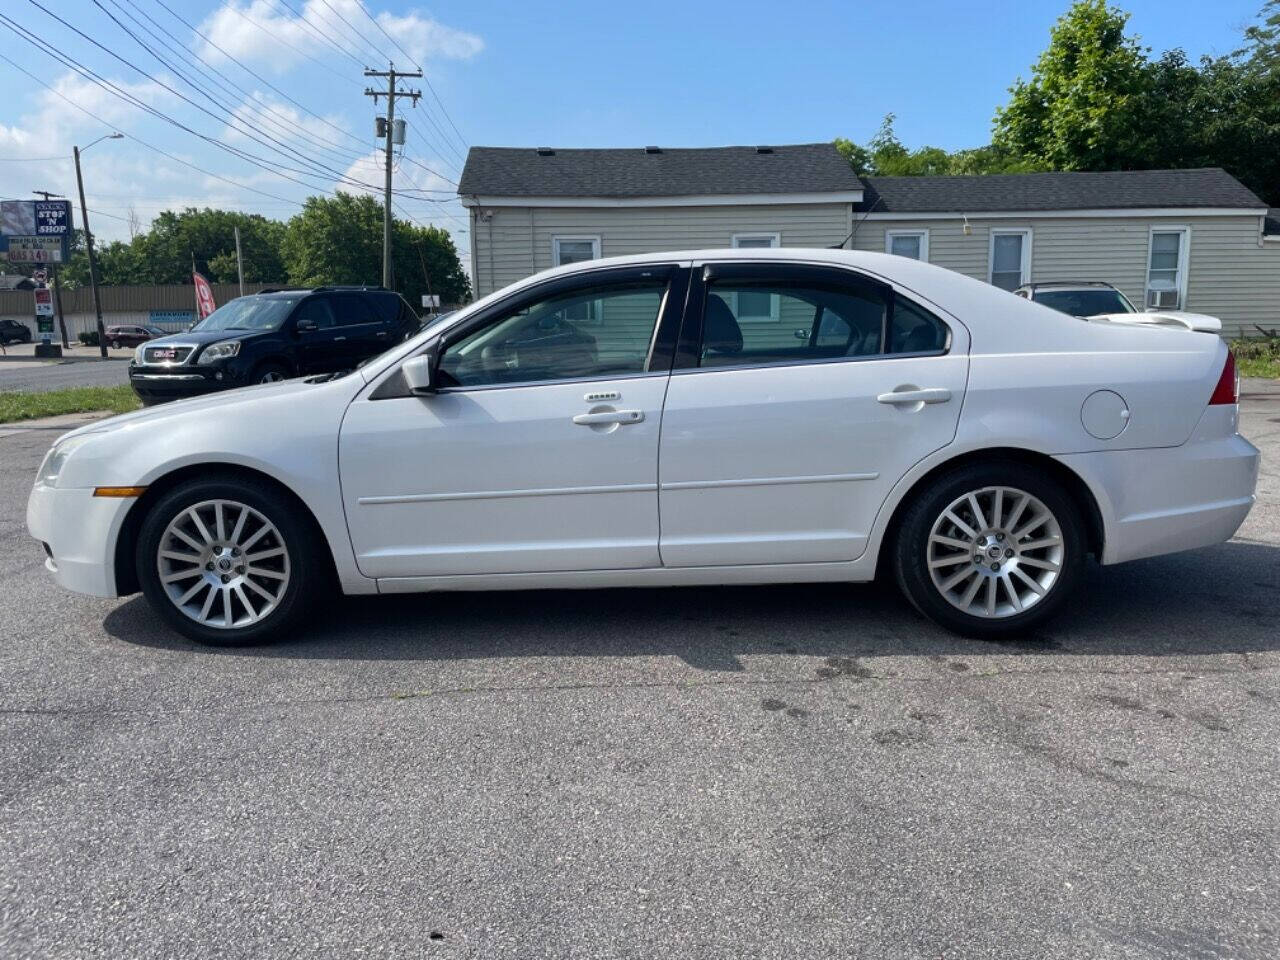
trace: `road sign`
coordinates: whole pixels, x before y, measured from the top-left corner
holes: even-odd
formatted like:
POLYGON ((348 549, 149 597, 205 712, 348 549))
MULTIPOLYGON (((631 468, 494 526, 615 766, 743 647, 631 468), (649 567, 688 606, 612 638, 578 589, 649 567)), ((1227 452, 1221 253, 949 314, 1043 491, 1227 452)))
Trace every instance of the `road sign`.
POLYGON ((425 308, 438 308, 440 305, 440 299, 439 295, 434 295, 422 294, 422 306, 425 308))
POLYGON ((51 289, 42 287, 34 289, 35 311, 36 317, 52 317, 54 314, 53 291, 51 289))

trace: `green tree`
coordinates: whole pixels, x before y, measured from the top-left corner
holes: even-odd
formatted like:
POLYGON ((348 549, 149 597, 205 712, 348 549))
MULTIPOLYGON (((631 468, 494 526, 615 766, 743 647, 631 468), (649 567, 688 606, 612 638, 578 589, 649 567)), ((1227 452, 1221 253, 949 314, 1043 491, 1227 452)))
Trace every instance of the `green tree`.
POLYGON ((1033 168, 1029 162, 991 145, 950 152, 938 147, 926 146, 911 150, 901 143, 894 129, 895 114, 887 114, 874 137, 864 146, 843 138, 837 138, 834 142, 837 149, 860 176, 910 176, 975 174, 1024 171, 1033 168))
POLYGON ((1280 67, 1280 0, 1267 0, 1257 17, 1259 22, 1245 29, 1246 46, 1233 55, 1244 62, 1250 70, 1258 72, 1277 71, 1280 67))
MULTIPOLYGON (((331 197, 309 197, 300 213, 288 221, 282 248, 290 283, 304 286, 332 284, 379 284, 382 270, 383 207, 373 196, 340 192, 331 197)), ((393 219, 393 286, 417 307, 428 286, 445 303, 465 302, 470 296, 470 287, 449 233, 438 228, 417 226, 397 218, 393 219)))
POLYGON ((285 225, 259 215, 223 210, 189 208, 180 212, 166 211, 157 216, 146 233, 140 234, 132 241, 150 270, 150 283, 190 283, 193 257, 197 268, 215 282, 236 282, 235 227, 239 226, 246 282, 283 283, 286 273, 280 252, 285 225))
POLYGON ((1018 80, 1010 90, 1010 102, 996 111, 993 143, 997 147, 1047 169, 1066 170, 1122 169, 1136 152, 1131 135, 1148 101, 1150 77, 1145 49, 1124 33, 1129 14, 1100 0, 1077 0, 1051 30, 1049 45, 1034 66, 1030 81, 1018 80))

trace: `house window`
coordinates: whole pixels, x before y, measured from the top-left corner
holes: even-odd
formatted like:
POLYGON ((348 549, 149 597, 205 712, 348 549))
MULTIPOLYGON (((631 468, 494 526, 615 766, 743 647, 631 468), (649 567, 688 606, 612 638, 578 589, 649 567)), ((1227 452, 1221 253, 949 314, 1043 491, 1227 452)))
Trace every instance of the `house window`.
POLYGON ((601 258, 601 238, 596 236, 553 237, 553 266, 561 266, 601 258))
MULTIPOLYGON (((732 293, 730 306, 740 322, 776 322, 780 320, 780 299, 778 295, 763 292, 749 291, 737 291, 732 293)), ((772 248, 781 246, 779 233, 746 233, 733 235, 731 241, 733 248, 772 248)))
POLYGON ((1181 309, 1185 302, 1187 279, 1187 264, 1189 244, 1189 227, 1151 229, 1150 235, 1148 273, 1145 302, 1147 308, 1181 309))
POLYGON ((923 261, 928 261, 928 230, 891 230, 886 232, 885 249, 886 253, 923 261))
MULTIPOLYGON (((601 255, 601 238, 597 236, 558 236, 552 238, 554 266, 561 266, 598 259, 601 255)), ((565 309, 565 318, 573 322, 582 323, 594 323, 599 320, 603 304, 599 301, 581 301, 565 309)))
POLYGON ((990 283, 1003 289, 1011 291, 1030 280, 1031 247, 1032 233, 1030 229, 1004 230, 992 229, 990 237, 989 262, 990 266, 990 283))

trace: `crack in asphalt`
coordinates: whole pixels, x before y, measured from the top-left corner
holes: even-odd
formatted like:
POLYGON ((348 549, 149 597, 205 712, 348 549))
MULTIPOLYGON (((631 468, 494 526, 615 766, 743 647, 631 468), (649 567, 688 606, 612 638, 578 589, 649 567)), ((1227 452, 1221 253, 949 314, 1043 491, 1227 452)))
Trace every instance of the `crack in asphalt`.
MULTIPOLYGON (((1062 675, 1107 677, 1185 675, 1187 667, 1170 667, 1165 669, 1076 671, 1061 669, 972 671, 962 674, 951 673, 930 677, 904 677, 891 673, 884 674, 862 673, 855 675, 842 673, 834 676, 714 679, 691 681, 654 680, 619 683, 598 683, 590 682, 532 685, 497 685, 463 686, 403 691, 347 697, 307 698, 192 706, 189 710, 209 712, 216 710, 266 710, 292 707, 354 705, 490 694, 661 689, 690 690, 709 688, 788 686, 811 687, 834 683, 843 678, 854 685, 874 681, 885 683, 927 684, 945 681, 952 683, 976 680, 1062 675)), ((151 715, 189 712, 181 709, 68 707, 2 706, 0 716, 90 717, 151 715)), ((1262 666, 1248 666, 1242 669, 1220 668, 1195 668, 1197 676, 1226 676, 1276 672, 1280 664, 1262 666)))

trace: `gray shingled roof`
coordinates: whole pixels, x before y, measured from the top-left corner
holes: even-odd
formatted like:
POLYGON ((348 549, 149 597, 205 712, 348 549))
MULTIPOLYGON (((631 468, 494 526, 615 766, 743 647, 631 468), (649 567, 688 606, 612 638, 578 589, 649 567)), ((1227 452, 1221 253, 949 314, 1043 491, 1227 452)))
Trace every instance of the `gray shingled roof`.
POLYGON ((1264 235, 1280 235, 1280 208, 1270 208, 1264 222, 1264 235))
POLYGON ((471 147, 457 190, 462 195, 521 197, 661 197, 746 194, 829 193, 863 190, 861 181, 831 143, 774 146, 765 154, 753 146, 666 149, 650 154, 642 147, 623 149, 555 149, 553 155, 543 156, 534 148, 471 147))
POLYGON ((903 213, 932 212, 978 213, 982 212, 1187 207, 1260 208, 1266 205, 1246 187, 1220 167, 1195 169, 1098 172, 1074 172, 933 177, 867 177, 863 202, 857 209, 864 211, 903 213))

